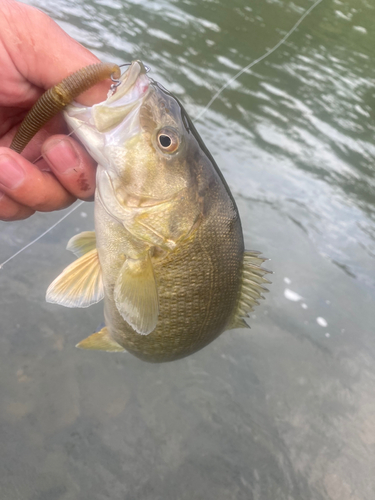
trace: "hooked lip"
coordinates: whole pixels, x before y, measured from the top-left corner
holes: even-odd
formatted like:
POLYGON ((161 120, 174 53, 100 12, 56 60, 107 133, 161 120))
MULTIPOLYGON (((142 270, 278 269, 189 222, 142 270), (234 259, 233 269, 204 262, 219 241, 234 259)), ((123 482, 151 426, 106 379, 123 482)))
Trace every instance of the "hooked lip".
POLYGON ((105 101, 88 107, 75 103, 67 107, 64 113, 66 120, 73 130, 83 125, 99 132, 106 132, 112 129, 121 123, 142 102, 150 86, 150 80, 147 75, 147 70, 141 61, 133 61, 130 65, 126 72, 121 75, 118 85, 113 93, 109 95, 105 101))
POLYGON ((149 84, 149 80, 146 76, 148 70, 141 61, 137 60, 132 62, 127 70, 121 76, 119 80, 119 84, 116 84, 114 93, 107 98, 106 102, 107 106, 119 100, 127 94, 134 88, 140 96, 146 92, 148 88, 149 84), (142 75, 145 75, 143 78, 142 75))

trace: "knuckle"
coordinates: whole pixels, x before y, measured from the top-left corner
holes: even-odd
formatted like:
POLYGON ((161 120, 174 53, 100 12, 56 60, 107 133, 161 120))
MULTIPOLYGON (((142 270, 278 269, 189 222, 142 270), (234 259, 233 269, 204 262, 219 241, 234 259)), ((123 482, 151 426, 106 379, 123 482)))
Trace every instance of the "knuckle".
POLYGON ((17 207, 10 207, 7 209, 0 208, 0 220, 7 222, 22 220, 26 219, 35 213, 35 211, 26 207, 22 207, 21 206, 17 207))
POLYGON ((39 202, 32 207, 34 211, 47 212, 65 209, 71 205, 76 199, 76 198, 70 195, 62 197, 51 199, 49 197, 39 202))
POLYGON ((11 221, 22 220, 27 218, 31 216, 35 211, 29 207, 23 205, 17 202, 10 198, 6 195, 0 191, 0 220, 5 221, 11 221))

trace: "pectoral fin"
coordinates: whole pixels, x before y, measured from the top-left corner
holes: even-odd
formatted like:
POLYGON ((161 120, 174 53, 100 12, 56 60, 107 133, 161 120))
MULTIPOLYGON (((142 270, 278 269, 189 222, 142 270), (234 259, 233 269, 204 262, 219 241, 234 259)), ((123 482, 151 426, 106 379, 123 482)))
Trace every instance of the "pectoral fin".
POLYGON ((46 298, 46 302, 55 303, 68 307, 78 307, 82 308, 87 307, 102 300, 104 296, 104 292, 101 269, 96 248, 86 253, 70 265, 52 282, 47 291, 46 298))
POLYGON ((69 241, 66 248, 70 251, 74 253, 78 258, 87 253, 95 248, 96 248, 96 236, 95 231, 86 231, 72 237, 69 241))
POLYGON ((147 335, 155 329, 157 322, 159 312, 157 286, 155 280, 151 259, 148 254, 144 259, 126 259, 115 284, 114 295, 116 306, 124 320, 137 332, 142 335, 147 335))
POLYGON ((110 352, 123 352, 126 350, 112 339, 107 328, 105 327, 100 331, 91 335, 77 344, 76 347, 84 349, 95 350, 100 350, 110 352))

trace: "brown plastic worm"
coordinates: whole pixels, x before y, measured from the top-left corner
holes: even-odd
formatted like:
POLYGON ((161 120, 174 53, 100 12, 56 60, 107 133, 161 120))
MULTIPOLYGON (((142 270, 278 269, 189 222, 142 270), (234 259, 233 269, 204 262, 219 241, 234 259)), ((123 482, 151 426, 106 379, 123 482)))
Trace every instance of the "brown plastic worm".
POLYGON ((32 138, 49 120, 70 103, 79 95, 93 86, 100 81, 112 77, 118 79, 121 75, 121 70, 116 64, 110 63, 97 63, 82 68, 61 81, 61 82, 48 90, 39 98, 23 120, 9 148, 20 154, 32 138))

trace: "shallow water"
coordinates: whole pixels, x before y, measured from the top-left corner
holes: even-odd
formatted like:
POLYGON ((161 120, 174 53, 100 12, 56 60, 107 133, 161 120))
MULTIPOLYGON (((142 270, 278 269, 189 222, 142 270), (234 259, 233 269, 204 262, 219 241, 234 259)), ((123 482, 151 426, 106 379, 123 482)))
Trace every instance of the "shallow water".
MULTIPOLYGON (((375 344, 374 337, 375 261, 374 88, 375 6, 367 0, 324 0, 280 49, 229 87, 196 125, 228 181, 241 212, 246 245, 272 258, 268 265, 274 272, 270 294, 250 319, 252 329, 227 332, 207 348, 184 360, 162 365, 145 364, 132 356, 79 351, 73 346, 102 323, 102 305, 73 311, 43 302, 47 285, 72 258, 64 246, 72 234, 92 228, 92 205, 86 204, 31 248, 4 267, 0 274, 1 303, 0 368, 0 497, 9 500, 199 499, 212 500, 373 500, 375 496, 375 344)), ((103 59, 124 63, 138 57, 152 67, 152 75, 180 98, 193 118, 198 115, 222 83, 278 42, 312 3, 306 0, 291 2, 279 0, 167 0, 163 1, 117 0, 77 1, 31 2, 52 16, 68 32, 103 59)), ((47 228, 62 214, 39 214, 25 222, 1 223, 0 263, 47 228)))

